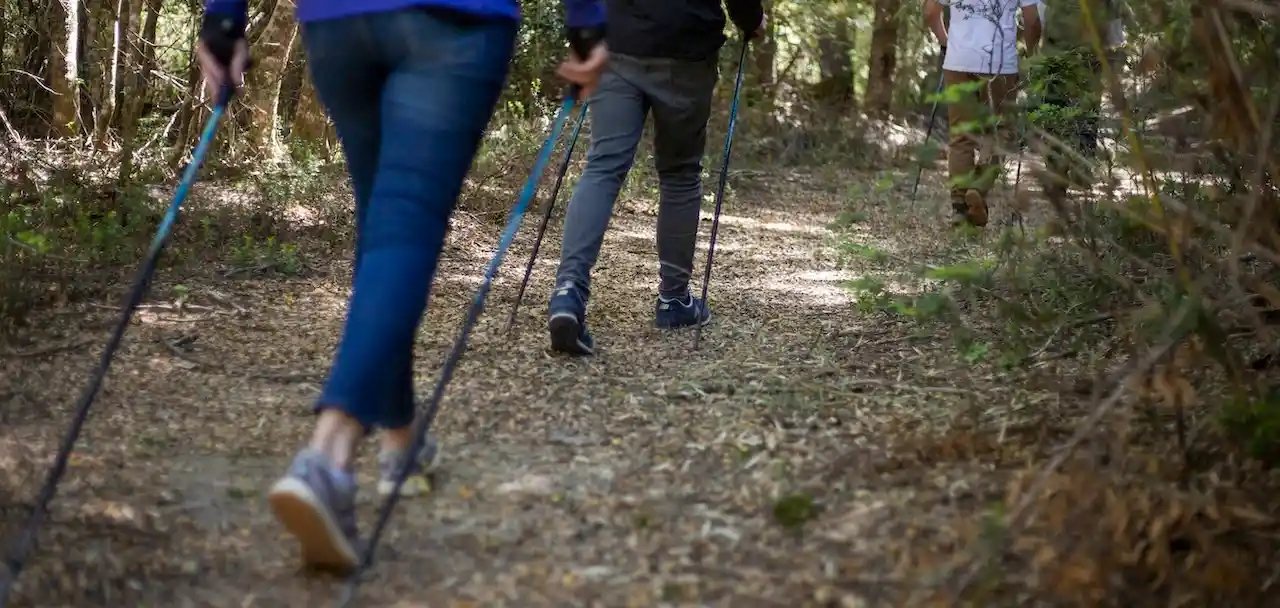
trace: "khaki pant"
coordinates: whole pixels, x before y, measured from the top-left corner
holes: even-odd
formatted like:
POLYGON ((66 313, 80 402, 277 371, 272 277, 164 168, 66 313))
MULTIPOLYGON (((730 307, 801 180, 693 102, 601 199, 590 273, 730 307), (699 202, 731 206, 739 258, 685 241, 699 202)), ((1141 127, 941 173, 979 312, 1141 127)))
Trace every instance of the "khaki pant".
POLYGON ((966 189, 976 189, 985 197, 994 184, 1003 166, 1005 150, 1014 145, 1016 118, 1010 115, 1017 84, 1017 74, 987 75, 944 70, 944 82, 946 87, 975 82, 985 83, 978 91, 961 95, 960 100, 947 106, 950 135, 948 166, 952 187, 951 191, 952 205, 958 213, 967 209, 963 199, 966 189))

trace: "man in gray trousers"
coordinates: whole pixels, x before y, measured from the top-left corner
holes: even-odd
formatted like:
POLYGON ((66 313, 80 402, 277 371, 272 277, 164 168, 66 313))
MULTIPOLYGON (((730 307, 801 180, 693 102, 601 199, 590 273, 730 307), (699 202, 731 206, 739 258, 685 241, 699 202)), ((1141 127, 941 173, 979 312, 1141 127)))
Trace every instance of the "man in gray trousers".
MULTIPOLYGON (((595 348, 584 317, 590 293, 590 273, 597 260, 616 199, 633 162, 648 113, 654 114, 655 165, 661 185, 657 235, 660 285, 654 324, 660 328, 676 328, 708 323, 712 315, 704 302, 692 296, 688 285, 693 268, 701 202, 701 163, 706 141, 706 127, 718 74, 717 55, 724 42, 725 15, 720 0, 606 0, 610 64, 589 102, 592 125, 587 167, 570 200, 564 226, 561 260, 549 306, 548 328, 553 350, 574 355, 592 355, 595 348)), ((738 28, 752 37, 763 33, 766 23, 761 0, 726 0, 729 16, 738 28)))

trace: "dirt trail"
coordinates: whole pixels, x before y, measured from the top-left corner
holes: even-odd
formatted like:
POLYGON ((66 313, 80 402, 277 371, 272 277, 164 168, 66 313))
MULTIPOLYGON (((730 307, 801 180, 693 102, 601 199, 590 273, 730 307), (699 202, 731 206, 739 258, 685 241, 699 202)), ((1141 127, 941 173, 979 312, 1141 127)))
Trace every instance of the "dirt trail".
MULTIPOLYGON (((953 462, 923 462, 887 450, 888 434, 908 419, 923 427, 975 403, 971 392, 931 373, 933 353, 906 340, 906 330, 860 314, 839 282, 856 276, 857 268, 838 269, 828 224, 838 213, 848 183, 794 175, 755 182, 736 196, 723 222, 711 292, 715 320, 694 352, 691 332, 662 333, 651 327, 656 271, 651 216, 623 211, 614 220, 598 267, 589 317, 600 351, 594 359, 572 360, 547 354, 543 316, 560 235, 550 235, 515 332, 501 333, 529 247, 527 233, 512 253, 448 393, 438 424, 447 458, 433 497, 402 502, 360 596, 362 605, 535 606, 822 605, 884 586, 868 579, 931 568, 960 541, 953 524, 990 498, 958 481, 977 473, 957 446, 953 462)), ((115 364, 58 497, 35 560, 21 579, 18 605, 275 606, 331 605, 340 589, 333 579, 299 576, 294 547, 269 516, 263 493, 311 431, 309 409, 340 329, 349 268, 338 259, 311 278, 190 281, 187 312, 162 309, 173 287, 162 278, 115 364)), ((32 495, 114 313, 91 306, 79 334, 46 338, 51 343, 92 339, 88 345, 49 355, 0 358, 0 393, 7 416, 0 445, 0 487, 18 497, 0 496, 0 539, 12 533, 22 512, 12 504, 32 495)), ((452 237, 420 341, 418 388, 428 392, 497 236, 462 222, 452 237)), ((928 249, 875 213, 861 226, 868 243, 892 237, 894 254, 912 257, 928 249)), ((370 525, 377 501, 366 483, 361 525, 370 525)), ((977 401, 1010 399, 1007 386, 977 401)), ((922 220, 919 238, 944 229, 922 220)), ((372 461, 364 458, 361 476, 372 481, 372 461)))

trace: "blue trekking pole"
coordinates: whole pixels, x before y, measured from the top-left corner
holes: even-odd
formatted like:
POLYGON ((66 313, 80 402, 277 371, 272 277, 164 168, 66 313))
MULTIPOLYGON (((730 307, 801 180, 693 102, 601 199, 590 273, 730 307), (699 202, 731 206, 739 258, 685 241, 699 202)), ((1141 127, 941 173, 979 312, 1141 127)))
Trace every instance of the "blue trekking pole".
MULTIPOLYGON (((723 201, 727 180, 733 137, 735 130, 747 51, 749 43, 749 37, 744 35, 735 85, 733 94, 717 192, 715 200, 715 206, 702 287, 702 301, 706 306, 714 253, 723 201)), ((702 323, 695 324, 694 350, 699 347, 702 323)))
POLYGON ((185 169, 171 202, 154 236, 146 257, 138 272, 122 308, 121 317, 115 326, 92 374, 88 385, 79 400, 74 417, 60 445, 54 461, 23 529, 18 535, 5 562, 7 572, 0 571, 0 608, 6 605, 14 582, 20 574, 59 484, 64 474, 72 451, 103 382, 111 362, 122 341, 123 336, 137 308, 143 300, 160 256, 170 237, 181 206, 187 197, 194 182, 198 168, 202 165, 226 108, 234 93, 234 88, 228 86, 222 88, 189 163, 185 169))
MULTIPOLYGON (((423 450, 426 436, 437 413, 446 388, 466 348, 469 335, 483 310, 485 300, 506 253, 513 241, 528 207, 536 193, 536 186, 550 159, 554 146, 576 104, 579 94, 576 87, 571 87, 555 117, 551 132, 541 149, 531 173, 513 209, 495 252, 489 263, 482 283, 476 292, 461 328, 460 333, 443 365, 440 377, 429 399, 426 413, 418 418, 413 429, 413 442, 406 454, 418 454, 423 450)), ((340 605, 347 606, 353 600, 363 571, 372 565, 374 552, 400 496, 401 489, 412 469, 414 458, 405 458, 396 474, 395 485, 383 503, 369 540, 364 546, 363 554, 356 570, 348 578, 340 605)))
POLYGON ((550 194, 546 209, 542 218, 516 299, 508 319, 505 331, 509 333, 514 324, 538 254, 556 202, 558 194, 570 163, 574 149, 587 114, 588 102, 584 101, 582 105, 578 121, 571 135, 570 141, 558 171, 557 177, 550 194))

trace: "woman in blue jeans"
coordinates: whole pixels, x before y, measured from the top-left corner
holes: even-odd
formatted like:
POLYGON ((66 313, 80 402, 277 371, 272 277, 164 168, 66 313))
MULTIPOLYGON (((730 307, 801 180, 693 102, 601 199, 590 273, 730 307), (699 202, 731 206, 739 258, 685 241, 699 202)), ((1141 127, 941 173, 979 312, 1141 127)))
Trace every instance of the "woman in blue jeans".
MULTIPOLYGON (((357 566, 353 462, 358 442, 374 428, 383 429, 379 492, 390 492, 395 467, 407 457, 415 459, 415 475, 404 487, 419 492, 440 451, 434 439, 421 454, 408 455, 414 414, 412 350, 452 211, 505 81, 519 23, 518 0, 298 0, 297 7, 314 87, 336 128, 347 159, 355 199, 356 241, 352 291, 344 334, 316 409, 319 414, 311 443, 297 454, 288 472, 272 488, 268 497, 278 519, 300 541, 304 563, 347 571, 357 566)), ((207 0, 197 54, 210 90, 239 85, 250 62, 245 36, 247 4, 244 0, 207 0)), ((586 57, 569 56, 558 73, 590 96, 606 62, 603 0, 563 0, 572 48, 591 49, 586 57)))

